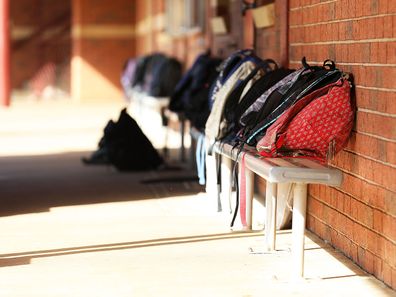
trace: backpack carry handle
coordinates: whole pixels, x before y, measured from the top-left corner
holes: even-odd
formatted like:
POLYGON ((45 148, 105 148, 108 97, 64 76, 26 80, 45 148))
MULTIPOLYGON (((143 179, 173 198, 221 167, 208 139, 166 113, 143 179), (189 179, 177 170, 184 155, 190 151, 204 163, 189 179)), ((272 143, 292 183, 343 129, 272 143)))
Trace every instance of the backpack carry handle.
POLYGON ((241 80, 239 82, 238 86, 233 89, 228 97, 228 98, 224 107, 224 116, 228 122, 232 122, 236 119, 231 115, 235 114, 233 112, 241 98, 242 93, 247 85, 260 71, 264 71, 265 74, 269 73, 273 71, 269 63, 273 63, 276 65, 275 61, 269 59, 267 60, 261 61, 257 64, 255 66, 247 76, 241 80))
POLYGON ((329 70, 335 70, 336 68, 335 63, 334 61, 330 59, 326 59, 321 67, 319 66, 312 66, 307 63, 306 58, 305 56, 304 56, 301 61, 301 62, 303 66, 306 70, 310 69, 314 70, 323 69, 323 68, 329 70))
POLYGON ((332 60, 328 59, 326 59, 323 64, 323 68, 328 68, 330 70, 334 70, 336 69, 335 64, 336 63, 332 60))
POLYGON ((304 56, 301 61, 301 62, 303 66, 304 70, 301 74, 302 75, 304 75, 306 73, 310 73, 310 72, 319 70, 323 69, 323 67, 317 66, 312 66, 307 63, 306 58, 305 56, 304 56))
POLYGON ((277 63, 272 59, 264 59, 263 62, 258 65, 262 67, 266 73, 270 72, 279 68, 277 63))
POLYGON ((264 70, 265 73, 267 73, 271 72, 276 69, 278 69, 278 65, 277 64, 274 60, 270 59, 265 59, 267 60, 260 61, 244 80, 243 83, 246 85, 260 70, 264 70), (270 65, 270 64, 274 64, 275 66, 273 69, 270 65))
POLYGON ((305 69, 309 69, 312 67, 307 63, 306 58, 305 56, 304 56, 301 61, 302 64, 305 69))
POLYGON ((254 51, 251 49, 244 49, 238 51, 234 53, 230 56, 219 66, 221 71, 223 72, 223 76, 225 77, 231 72, 233 68, 246 58, 246 57, 254 55, 254 51))

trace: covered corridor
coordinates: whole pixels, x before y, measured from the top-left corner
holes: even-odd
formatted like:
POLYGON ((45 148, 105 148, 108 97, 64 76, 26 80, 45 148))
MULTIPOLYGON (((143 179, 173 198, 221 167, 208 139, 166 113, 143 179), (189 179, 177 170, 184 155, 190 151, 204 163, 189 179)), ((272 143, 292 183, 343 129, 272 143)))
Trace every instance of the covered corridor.
POLYGON ((217 296, 395 296, 395 292, 373 277, 365 273, 349 260, 308 231, 306 241, 306 278, 294 282, 289 276, 291 233, 285 230, 278 235, 278 252, 269 254, 263 252, 263 231, 242 232, 229 230, 227 215, 216 212, 214 200, 207 196, 195 181, 176 181, 168 178, 195 176, 189 167, 174 171, 135 173, 120 173, 111 168, 99 166, 89 167, 83 165, 79 159, 95 148, 104 123, 108 118, 116 116, 120 108, 119 104, 85 105, 76 109, 69 101, 17 103, 11 108, 0 110, 0 117, 2 140, 8 145, 1 148, 0 167, 0 178, 2 202, 0 224, 0 296, 52 296, 217 296), (73 113, 73 124, 80 129, 64 128, 73 113), (6 123, 12 120, 15 124, 6 128, 6 123), (13 151, 12 157, 6 146, 13 151))

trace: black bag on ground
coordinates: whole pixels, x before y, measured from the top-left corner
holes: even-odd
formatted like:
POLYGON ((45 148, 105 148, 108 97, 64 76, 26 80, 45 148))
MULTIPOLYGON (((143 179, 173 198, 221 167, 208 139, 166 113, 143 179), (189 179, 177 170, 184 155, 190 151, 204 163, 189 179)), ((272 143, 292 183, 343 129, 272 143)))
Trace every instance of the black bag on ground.
POLYGON ((87 159, 83 159, 83 162, 87 164, 110 164, 115 166, 120 171, 138 171, 154 169, 158 168, 163 163, 162 159, 152 144, 140 128, 134 119, 127 113, 126 109, 123 109, 120 114, 119 118, 117 122, 109 121, 104 130, 104 134, 99 143, 99 148, 87 159))

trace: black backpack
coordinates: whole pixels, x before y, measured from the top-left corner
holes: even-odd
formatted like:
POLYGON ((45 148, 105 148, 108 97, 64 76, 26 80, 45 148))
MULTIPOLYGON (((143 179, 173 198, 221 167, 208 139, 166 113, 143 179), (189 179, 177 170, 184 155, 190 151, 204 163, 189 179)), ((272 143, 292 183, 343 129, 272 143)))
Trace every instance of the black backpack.
POLYGON ((209 106, 211 110, 212 108, 218 91, 225 83, 230 76, 245 62, 249 60, 256 64, 262 61, 255 53, 252 49, 243 49, 237 51, 233 53, 222 62, 218 67, 219 73, 216 79, 213 83, 210 89, 209 94, 208 101, 209 99, 209 106))
POLYGON ((142 90, 148 94, 148 95, 155 96, 153 93, 153 89, 158 83, 156 82, 152 83, 155 79, 155 74, 156 76, 159 71, 158 70, 166 60, 167 58, 164 54, 160 53, 154 53, 150 55, 149 56, 145 70, 144 75, 144 77, 142 85, 142 90))
POLYGON ((189 94, 189 100, 185 104, 185 112, 186 118, 190 120, 192 126, 196 128, 201 131, 203 131, 208 117, 210 113, 210 110, 208 98, 211 87, 218 75, 217 67, 222 61, 218 59, 211 59, 206 69, 206 79, 202 83, 201 87, 197 88, 191 88, 189 94))
POLYGON ((154 97, 169 97, 173 93, 176 86, 181 77, 182 73, 182 65, 177 59, 173 58, 165 57, 161 57, 152 65, 151 72, 151 80, 148 87, 148 94, 154 97))
POLYGON ((171 97, 170 103, 168 108, 172 111, 177 112, 183 112, 190 121, 193 126, 199 129, 204 128, 208 116, 210 112, 209 107, 208 98, 210 87, 216 78, 218 74, 217 68, 220 64, 222 60, 218 58, 211 57, 210 52, 199 55, 191 67, 183 76, 178 83, 171 97))
POLYGON ((136 67, 134 77, 132 81, 132 87, 136 89, 143 90, 144 83, 145 79, 145 75, 150 61, 152 57, 151 55, 148 55, 137 58, 136 65, 136 67))
MULTIPOLYGON (((229 130, 227 138, 232 137, 237 134, 242 127, 239 122, 240 117, 255 100, 270 87, 292 72, 292 70, 282 68, 278 68, 276 62, 268 58, 260 67, 264 67, 265 75, 256 80, 246 93, 241 97, 243 88, 240 88, 233 91, 228 98, 224 108, 224 117, 227 123, 228 129, 229 130), (271 64, 275 65, 271 68, 271 64)), ((246 85, 247 81, 243 83, 246 85)), ((254 75, 254 71, 251 75, 254 75)))
POLYGON ((152 144, 140 128, 134 119, 127 113, 126 109, 123 109, 120 114, 119 118, 117 122, 109 121, 104 130, 104 134, 100 141, 98 150, 94 152, 90 158, 83 159, 84 164, 110 164, 116 167, 120 171, 138 171, 154 169, 158 168, 163 163, 162 159, 152 144))

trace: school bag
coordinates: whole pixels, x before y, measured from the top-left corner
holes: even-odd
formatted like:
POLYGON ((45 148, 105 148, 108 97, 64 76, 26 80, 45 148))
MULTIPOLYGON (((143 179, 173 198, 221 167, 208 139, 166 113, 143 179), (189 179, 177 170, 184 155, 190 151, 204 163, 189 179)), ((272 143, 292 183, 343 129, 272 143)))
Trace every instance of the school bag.
POLYGON ((189 100, 185 102, 185 114, 186 118, 190 120, 192 126, 196 128, 200 131, 204 131, 206 123, 210 113, 209 103, 208 98, 211 86, 215 80, 218 74, 217 66, 221 63, 221 60, 216 58, 212 58, 208 64, 206 70, 206 79, 201 83, 203 83, 200 88, 199 85, 195 85, 190 89, 190 93, 189 100))
POLYGON ((136 72, 137 64, 137 59, 135 58, 129 58, 125 63, 121 74, 120 81, 123 88, 124 94, 126 98, 126 99, 130 99, 132 95, 132 86, 136 72))
POLYGON ((193 80, 195 77, 194 70, 198 65, 203 58, 203 55, 200 55, 195 61, 190 69, 187 70, 185 74, 183 74, 181 78, 176 85, 174 90, 170 98, 170 101, 168 107, 169 110, 175 112, 180 112, 184 111, 184 102, 188 100, 188 93, 193 80))
POLYGON ((169 110, 180 113, 183 112, 187 119, 189 119, 193 126, 200 130, 204 127, 210 111, 208 101, 209 91, 211 86, 219 73, 217 68, 223 60, 215 57, 211 57, 210 52, 207 52, 198 56, 191 67, 182 77, 177 84, 170 100, 169 107, 168 105, 169 110))
POLYGON ((224 107, 230 95, 235 92, 240 93, 242 96, 251 86, 251 85, 263 75, 270 70, 265 68, 266 63, 258 57, 251 51, 249 51, 237 56, 230 60, 226 60, 226 65, 222 67, 223 69, 220 73, 218 78, 215 83, 214 89, 210 96, 210 98, 213 102, 210 114, 205 126, 205 133, 209 140, 212 142, 223 138, 227 130, 222 123, 224 112, 224 107))
POLYGON ((281 88, 284 90, 283 92, 287 91, 287 88, 292 86, 298 78, 299 74, 304 70, 302 69, 295 71, 293 71, 285 77, 279 81, 271 87, 266 90, 246 109, 241 116, 239 121, 241 126, 243 127, 256 124, 257 122, 257 117, 261 114, 265 117, 265 111, 262 111, 263 107, 268 108, 266 104, 269 96, 276 90, 280 90, 281 88))
POLYGON ((260 60, 255 54, 252 49, 242 49, 244 50, 239 50, 235 52, 225 59, 218 68, 219 73, 215 81, 211 87, 209 94, 209 106, 211 110, 212 108, 218 92, 232 73, 245 61, 249 60, 256 60, 256 59, 260 60))
POLYGON ((138 57, 136 61, 136 67, 134 76, 132 82, 132 88, 139 91, 144 91, 144 85, 146 72, 148 68, 149 63, 153 56, 151 55, 146 55, 144 56, 138 57))
POLYGON ((154 169, 158 168, 163 162, 163 160, 150 141, 146 136, 133 118, 128 114, 125 108, 120 113, 118 120, 115 122, 110 120, 105 127, 103 137, 100 139, 97 150, 91 154, 91 156, 82 160, 86 164, 104 164, 113 165, 118 171, 140 171, 154 169))
POLYGON ((270 94, 250 126, 247 125, 244 130, 242 137, 247 145, 255 146, 258 140, 262 138, 269 126, 274 122, 291 106, 306 95, 320 88, 336 81, 342 76, 342 72, 335 67, 335 63, 333 61, 327 60, 323 63, 323 66, 309 66, 306 62, 304 57, 302 61, 303 66, 292 80, 276 89, 270 94))
POLYGON ((238 132, 241 130, 242 126, 240 123, 240 119, 242 115, 264 92, 293 71, 289 69, 283 68, 278 68, 278 67, 275 61, 269 59, 268 62, 273 64, 274 66, 272 70, 267 72, 252 85, 247 91, 244 96, 241 96, 241 91, 232 93, 226 103, 224 109, 224 122, 223 126, 227 128, 227 131, 224 133, 229 136, 226 137, 228 141, 233 141, 238 132))
POLYGON ((176 86, 181 77, 182 73, 182 65, 177 59, 170 57, 166 57, 162 55, 158 55, 156 60, 151 66, 150 72, 150 76, 148 78, 148 95, 155 97, 169 97, 173 93, 176 86))
POLYGON ((161 66, 165 62, 167 58, 164 54, 160 53, 153 53, 148 56, 148 60, 147 60, 144 72, 143 79, 141 86, 142 90, 143 91, 149 95, 154 96, 153 93, 153 87, 156 85, 152 83, 155 79, 155 76, 161 66))
POLYGON ((355 109, 354 104, 351 100, 351 82, 344 76, 336 82, 329 84, 305 96, 292 106, 285 111, 268 129, 264 137, 258 142, 256 147, 260 154, 266 157, 280 157, 284 156, 297 157, 308 157, 316 159, 321 162, 325 162, 330 159, 345 146, 353 126, 354 114, 355 109))

